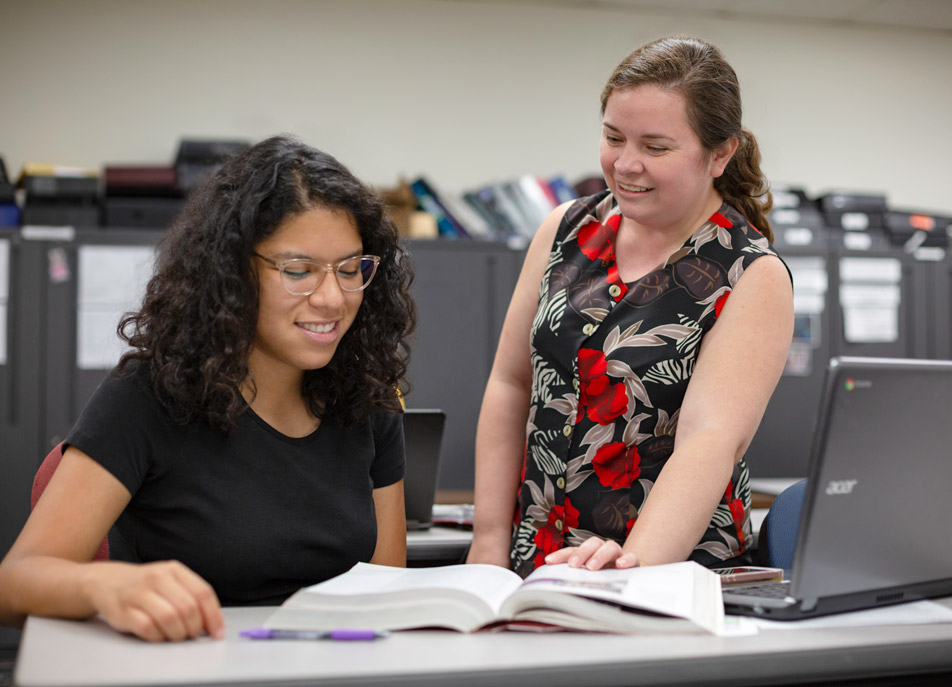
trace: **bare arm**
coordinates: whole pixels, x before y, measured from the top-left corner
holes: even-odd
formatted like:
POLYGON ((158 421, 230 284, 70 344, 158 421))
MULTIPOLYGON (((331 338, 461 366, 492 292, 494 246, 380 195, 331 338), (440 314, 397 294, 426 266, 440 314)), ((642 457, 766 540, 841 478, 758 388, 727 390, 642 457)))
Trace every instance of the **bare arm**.
POLYGON ((476 446, 474 536, 467 563, 490 563, 509 568, 509 546, 515 502, 524 454, 526 436, 525 431, 530 399, 531 372, 529 339, 532 322, 538 308, 538 293, 557 229, 567 208, 567 203, 554 210, 540 227, 530 246, 506 316, 481 408, 477 429, 476 446))
POLYGON ((28 614, 81 619, 99 613, 115 628, 154 641, 195 637, 205 632, 216 637, 224 636, 224 624, 217 598, 211 586, 182 564, 173 561, 138 565, 116 562, 90 562, 102 540, 131 497, 127 489, 108 471, 79 450, 69 448, 18 538, 0 566, 0 622, 19 626, 28 614))
POLYGON ((377 545, 370 562, 376 564, 404 567, 406 563, 406 545, 407 541, 404 496, 404 482, 401 480, 394 484, 379 488, 373 491, 377 525, 377 545))
POLYGON ((674 450, 652 489, 624 546, 594 538, 577 547, 560 550, 546 558, 547 563, 566 562, 595 569, 612 564, 623 567, 685 560, 701 538, 723 494, 734 467, 749 446, 784 367, 793 329, 792 291, 788 274, 779 259, 765 256, 752 264, 738 281, 713 328, 703 340, 694 374, 689 384, 680 413, 674 450))

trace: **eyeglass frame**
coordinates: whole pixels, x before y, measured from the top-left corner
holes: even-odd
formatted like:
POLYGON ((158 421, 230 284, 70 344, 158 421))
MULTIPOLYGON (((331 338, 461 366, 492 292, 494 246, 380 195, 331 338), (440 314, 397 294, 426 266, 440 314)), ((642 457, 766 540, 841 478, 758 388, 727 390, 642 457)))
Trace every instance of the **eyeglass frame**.
POLYGON ((381 260, 380 256, 370 255, 363 255, 348 257, 334 263, 324 263, 308 258, 291 258, 280 262, 253 251, 255 256, 270 264, 281 273, 282 285, 290 295, 299 296, 309 296, 319 289, 323 283, 328 273, 333 272, 341 290, 347 293, 357 293, 363 291, 373 280, 381 260), (321 276, 315 287, 309 291, 302 293, 294 293, 289 288, 285 276, 285 266, 296 263, 305 263, 315 265, 322 268, 321 276), (344 287, 338 274, 339 265, 352 260, 364 260, 367 259, 372 260, 374 265, 372 275, 357 289, 349 289, 344 287))

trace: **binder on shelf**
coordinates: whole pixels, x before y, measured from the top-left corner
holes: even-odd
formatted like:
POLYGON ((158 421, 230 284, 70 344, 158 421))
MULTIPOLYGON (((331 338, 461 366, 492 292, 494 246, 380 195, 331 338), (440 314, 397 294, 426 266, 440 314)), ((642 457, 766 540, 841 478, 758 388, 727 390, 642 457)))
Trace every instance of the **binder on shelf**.
POLYGON ((103 223, 104 227, 162 229, 168 228, 184 206, 184 194, 179 186, 176 168, 168 165, 105 165, 103 173, 104 188, 103 209, 103 223))
POLYGON ((802 189, 780 187, 771 189, 774 201, 773 207, 769 214, 769 218, 773 231, 775 245, 783 247, 802 247, 823 250, 821 242, 827 233, 825 220, 816 202, 809 199, 802 189))
POLYGON ((599 175, 587 177, 578 181, 575 185, 575 190, 580 197, 590 196, 600 192, 606 189, 607 185, 603 177, 599 175))
POLYGON ((104 192, 107 197, 113 196, 132 197, 180 197, 184 194, 178 184, 176 171, 175 167, 166 165, 105 165, 103 172, 104 192))
POLYGON ((467 236, 465 229, 450 214, 427 181, 422 176, 411 182, 411 189, 416 197, 420 208, 434 217, 436 221, 440 235, 446 238, 462 238, 467 236))
POLYGON ((575 188, 569 184, 563 176, 558 175, 548 179, 548 185, 554 193, 556 198, 556 205, 577 199, 579 197, 575 188))
POLYGON ((15 202, 15 190, 13 185, 10 181, 6 171, 5 163, 2 157, 0 157, 0 203, 6 203, 15 202))
POLYGON ((97 170, 91 168, 66 166, 32 162, 24 165, 17 185, 24 190, 24 203, 22 211, 22 224, 27 225, 76 226, 94 227, 99 225, 99 176, 97 170))
POLYGON ((242 140, 195 139, 184 139, 180 141, 175 164, 179 187, 186 193, 202 183, 228 158, 246 149, 251 144, 242 140))
POLYGON ((493 237, 500 240, 507 238, 515 233, 514 225, 496 208, 491 187, 467 192, 462 196, 465 201, 480 214, 491 228, 493 237))
POLYGON ((492 184, 491 188, 497 209, 506 216, 517 234, 525 238, 531 239, 539 225, 534 225, 516 194, 513 182, 492 184))
POLYGON ((773 209, 800 208, 808 205, 815 206, 815 203, 809 199, 804 189, 797 187, 778 185, 772 185, 770 189, 773 200, 773 209))
POLYGON ((10 181, 7 175, 5 164, 2 157, 0 157, 0 227, 17 227, 20 223, 20 210, 16 201, 14 185, 10 181))
POLYGON ((908 246, 915 248, 922 246, 947 248, 950 242, 948 230, 952 223, 952 218, 935 216, 929 214, 898 211, 888 211, 885 216, 885 229, 891 243, 895 245, 908 246))
POLYGON ((885 195, 873 193, 832 192, 820 197, 819 202, 827 223, 830 227, 836 227, 849 231, 866 231, 872 229, 882 229, 884 225, 884 216, 887 211, 887 204, 885 195))

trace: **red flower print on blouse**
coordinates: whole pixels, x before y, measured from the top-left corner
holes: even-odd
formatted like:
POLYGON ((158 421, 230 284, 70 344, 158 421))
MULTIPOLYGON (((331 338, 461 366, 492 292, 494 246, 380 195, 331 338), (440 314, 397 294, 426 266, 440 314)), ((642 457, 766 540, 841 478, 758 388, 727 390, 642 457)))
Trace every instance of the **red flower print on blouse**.
POLYGON ((549 512, 547 523, 536 531, 534 543, 544 556, 561 548, 565 532, 572 528, 578 527, 580 514, 567 497, 563 506, 553 505, 549 512))
POLYGON ((607 363, 604 353, 593 349, 580 349, 578 365, 579 373, 579 400, 576 423, 586 414, 591 421, 604 425, 611 423, 628 409, 628 398, 624 383, 612 384, 606 373, 607 363))
POLYGON ((597 221, 593 221, 580 229, 577 238, 581 251, 591 260, 609 260, 613 258, 613 241, 615 232, 603 225, 597 221))
POLYGON ((734 487, 733 482, 729 481, 725 494, 725 500, 727 501, 735 527, 738 540, 741 546, 741 551, 746 549, 743 531, 744 509, 742 500, 738 498, 731 498, 734 487))
POLYGON ((612 264, 608 269, 606 278, 606 282, 612 285, 617 285, 619 288, 617 295, 613 295, 609 292, 610 297, 616 302, 620 302, 624 297, 628 289, 626 284, 622 280, 618 271, 617 264, 612 264))
POLYGON ((640 474, 640 456, 635 445, 629 447, 623 442, 614 442, 605 445, 598 449, 592 461, 592 465, 595 473, 602 485, 614 489, 628 489, 640 474))
POLYGON ((730 291, 725 291, 725 293, 720 296, 715 303, 715 319, 717 319, 721 313, 722 310, 727 301, 730 291))
POLYGON ((710 221, 712 221, 719 226, 723 228, 729 228, 733 226, 731 222, 723 215, 719 212, 715 212, 710 218, 710 221))

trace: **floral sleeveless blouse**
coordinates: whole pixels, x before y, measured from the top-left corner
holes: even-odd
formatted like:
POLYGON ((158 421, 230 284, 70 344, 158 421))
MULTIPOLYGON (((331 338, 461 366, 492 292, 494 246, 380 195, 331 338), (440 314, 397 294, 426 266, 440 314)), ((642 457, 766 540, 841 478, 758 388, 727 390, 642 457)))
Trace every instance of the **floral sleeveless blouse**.
MULTIPOLYGON (((538 309, 531 331, 532 385, 525 460, 511 549, 512 568, 523 576, 542 563, 545 555, 565 546, 578 545, 592 535, 624 542, 673 448, 679 413, 703 337, 712 327, 734 285, 754 259, 774 254, 765 238, 734 209, 725 203, 664 265, 631 284, 620 281, 612 247, 622 216, 609 190, 577 201, 567 211, 557 233, 541 286, 538 309)), ((744 458, 735 467, 710 525, 689 559, 710 566, 745 554, 751 539, 749 471, 744 458)))

